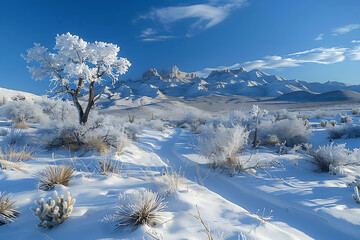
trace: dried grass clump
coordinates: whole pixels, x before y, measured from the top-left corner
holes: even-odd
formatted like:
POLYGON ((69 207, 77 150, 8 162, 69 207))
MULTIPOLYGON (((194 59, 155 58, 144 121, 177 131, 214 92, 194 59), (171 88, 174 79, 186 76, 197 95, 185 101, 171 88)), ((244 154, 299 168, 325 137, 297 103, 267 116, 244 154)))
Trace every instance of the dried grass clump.
POLYGON ((15 201, 12 200, 11 194, 5 195, 4 191, 2 194, 0 191, 0 226, 14 221, 14 220, 20 213, 17 209, 16 204, 15 206, 15 201))
POLYGON ((24 122, 26 121, 17 121, 19 122, 15 122, 12 126, 13 128, 24 129, 29 129, 30 127, 24 122))
POLYGON ((167 166, 166 169, 161 171, 160 175, 156 175, 152 172, 154 171, 149 171, 151 175, 147 180, 150 184, 154 185, 157 188, 166 196, 170 196, 179 191, 185 180, 185 172, 182 171, 181 168, 177 171, 173 169, 169 169, 167 166))
POLYGON ((109 149, 108 145, 107 144, 104 140, 103 138, 93 138, 91 139, 85 143, 85 148, 88 150, 94 150, 98 153, 102 155, 106 155, 108 153, 109 149))
POLYGON ((16 169, 19 169, 18 163, 22 162, 27 161, 34 157, 34 150, 25 145, 26 146, 20 147, 19 147, 12 145, 14 146, 6 146, 3 150, 0 146, 0 165, 1 169, 7 169, 8 167, 12 167, 16 169))
POLYGON ((6 144, 11 145, 16 145, 21 144, 25 142, 26 142, 26 134, 20 129, 14 129, 12 128, 9 133, 5 136, 4 141, 6 144))
POLYGON ((115 230, 124 230, 129 229, 130 232, 136 230, 139 226, 144 225, 152 226, 151 227, 164 222, 166 217, 163 211, 166 207, 166 203, 164 203, 163 199, 158 193, 147 190, 142 192, 137 192, 136 194, 126 195, 120 195, 119 200, 120 201, 116 211, 113 215, 105 217, 105 221, 115 222, 115 230))
POLYGON ((61 165, 50 165, 45 168, 41 175, 40 180, 38 186, 40 190, 49 190, 53 189, 56 184, 59 184, 64 186, 68 186, 71 179, 75 174, 75 170, 73 167, 63 164, 61 165))
POLYGON ((121 171, 122 171, 122 167, 123 167, 121 162, 117 161, 108 160, 104 160, 99 162, 99 168, 97 168, 98 172, 101 174, 108 176, 112 174, 116 174, 120 175, 121 171))

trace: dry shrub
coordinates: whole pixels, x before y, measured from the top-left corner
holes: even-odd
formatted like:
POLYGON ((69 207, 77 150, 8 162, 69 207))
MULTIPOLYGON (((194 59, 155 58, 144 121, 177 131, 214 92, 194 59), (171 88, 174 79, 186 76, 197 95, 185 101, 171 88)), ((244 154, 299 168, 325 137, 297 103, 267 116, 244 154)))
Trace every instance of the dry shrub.
POLYGON ((6 146, 3 150, 0 146, 0 163, 1 169, 7 169, 8 167, 12 167, 18 169, 19 169, 18 163, 22 162, 27 161, 34 157, 34 150, 25 145, 26 146, 20 147, 18 147, 14 145, 10 146, 6 146))
POLYGON ((14 128, 25 129, 29 129, 30 127, 23 121, 18 121, 20 122, 16 122, 11 126, 14 128))
POLYGON ((6 195, 5 194, 0 192, 0 226, 14 221, 14 220, 20 213, 15 205, 15 201, 13 201, 10 194, 6 195))
POLYGON ((109 221, 115 223, 115 230, 124 230, 129 229, 130 232, 134 231, 141 225, 155 226, 156 225, 164 222, 166 217, 163 211, 166 207, 166 203, 163 202, 164 198, 163 198, 157 193, 150 190, 144 191, 135 193, 137 194, 125 195, 120 195, 119 200, 120 201, 116 211, 113 215, 105 217, 105 221, 109 221))
POLYGON ((104 160, 99 162, 99 168, 97 168, 98 172, 101 174, 108 176, 111 174, 116 174, 120 175, 121 171, 122 171, 122 167, 123 167, 121 162, 117 161, 108 160, 104 160))
POLYGON ((104 140, 103 138, 93 138, 91 139, 85 143, 85 148, 88 150, 94 150, 100 154, 102 155, 106 155, 108 152, 109 148, 107 144, 104 140))
POLYGON ((62 164, 60 165, 50 165, 45 168, 42 173, 40 179, 38 186, 40 190, 49 190, 53 189, 56 184, 59 184, 64 186, 68 186, 71 179, 75 174, 75 169, 68 165, 62 164))

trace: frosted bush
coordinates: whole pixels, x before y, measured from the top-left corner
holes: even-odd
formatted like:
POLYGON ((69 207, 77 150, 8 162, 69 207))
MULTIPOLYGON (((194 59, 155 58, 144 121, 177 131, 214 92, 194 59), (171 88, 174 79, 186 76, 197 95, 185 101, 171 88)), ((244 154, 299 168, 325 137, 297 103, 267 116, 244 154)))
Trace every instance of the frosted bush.
POLYGON ((297 119, 298 117, 296 113, 294 112, 289 112, 285 109, 280 110, 276 111, 273 113, 274 119, 275 117, 275 121, 278 121, 286 119, 297 119))
POLYGON ((273 122, 269 120, 267 121, 261 121, 258 126, 258 134, 260 142, 263 142, 273 144, 277 143, 286 142, 286 146, 292 147, 297 144, 304 143, 308 142, 312 133, 306 125, 304 120, 294 118, 296 119, 285 119, 273 122))
POLYGON ((17 209, 17 207, 14 200, 12 200, 12 198, 10 194, 6 195, 5 194, 4 192, 0 192, 0 226, 9 223, 13 222, 15 218, 17 218, 20 213, 17 209))
POLYGON ((151 120, 148 122, 148 126, 153 129, 160 131, 163 131, 165 129, 163 121, 159 119, 155 119, 157 120, 151 120))
POLYGON ((4 141, 7 145, 17 145, 26 143, 27 139, 27 135, 20 129, 14 129, 12 128, 9 133, 5 136, 4 141))
POLYGON ((352 112, 353 115, 360 115, 360 108, 356 108, 358 109, 353 109, 352 112))
POLYGON ((343 123, 352 122, 352 118, 348 116, 341 116, 340 121, 340 123, 343 123))
POLYGON ((321 123, 321 126, 325 128, 328 124, 328 121, 326 120, 321 120, 320 125, 321 123))
POLYGON ((7 117, 15 122, 27 121, 34 122, 45 122, 49 120, 48 115, 44 114, 39 104, 33 102, 27 101, 13 101, 15 102, 10 102, 3 106, 3 109, 6 116, 7 117))
POLYGON ((237 125, 230 127, 226 127, 221 124, 217 125, 209 125, 203 128, 201 134, 199 134, 199 145, 200 153, 209 158, 214 167, 234 167, 238 164, 237 155, 248 143, 249 133, 243 126, 237 125))
POLYGON ((352 122, 348 122, 342 125, 333 126, 333 127, 327 129, 328 134, 330 139, 338 139, 343 137, 346 138, 360 138, 360 125, 357 125, 352 122))
POLYGON ((338 123, 334 120, 331 120, 330 123, 333 127, 334 126, 338 123))
POLYGON ((181 168, 177 171, 173 169, 166 167, 166 169, 161 171, 159 174, 153 174, 153 171, 149 171, 150 175, 147 180, 150 183, 160 190, 165 196, 170 196, 179 191, 185 180, 185 176, 184 178, 185 173, 181 171, 181 168))
POLYGON ((103 219, 107 222, 111 222, 115 224, 115 230, 124 230, 129 229, 130 233, 135 230, 142 225, 147 225, 152 227, 166 221, 166 215, 163 211, 166 207, 164 200, 159 194, 150 190, 140 191, 133 194, 127 194, 119 196, 119 203, 117 207, 116 211, 113 215, 107 216, 103 219))
POLYGON ((332 168, 341 166, 357 164, 358 160, 360 156, 360 149, 354 149, 354 151, 351 151, 345 147, 347 144, 337 144, 331 143, 330 145, 322 146, 315 150, 310 148, 309 152, 311 156, 313 156, 316 161, 316 163, 321 171, 326 172, 330 172, 330 164, 332 168))
POLYGON ((59 198, 57 191, 54 191, 54 200, 52 200, 50 196, 45 203, 44 198, 34 201, 40 207, 35 208, 31 208, 35 216, 39 217, 40 222, 37 226, 40 228, 46 228, 51 229, 58 225, 63 223, 70 215, 72 213, 73 207, 76 201, 70 197, 70 192, 68 192, 65 198, 62 194, 59 198))

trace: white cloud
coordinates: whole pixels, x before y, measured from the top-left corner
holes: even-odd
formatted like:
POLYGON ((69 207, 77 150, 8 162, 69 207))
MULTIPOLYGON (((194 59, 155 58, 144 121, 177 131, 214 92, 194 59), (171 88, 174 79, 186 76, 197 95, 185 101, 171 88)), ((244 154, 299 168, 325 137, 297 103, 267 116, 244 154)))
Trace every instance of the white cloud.
POLYGON ((333 34, 331 35, 336 36, 342 34, 344 34, 354 30, 360 28, 360 24, 347 24, 349 25, 345 25, 345 26, 333 29, 333 34))
MULTIPOLYGON (((188 28, 187 32, 184 35, 188 37, 192 36, 196 32, 208 29, 218 24, 223 21, 229 16, 230 12, 234 9, 245 5, 246 1, 244 0, 230 0, 226 1, 222 0, 211 0, 206 4, 199 4, 184 6, 176 6, 154 9, 153 9, 147 14, 140 17, 142 19, 151 19, 153 23, 160 23, 160 26, 168 31, 170 30, 171 24, 182 21, 186 19, 192 19, 192 21, 188 28)), ((162 31, 151 28, 146 28, 139 37, 145 39, 152 35, 156 35, 157 33, 162 31), (144 35, 147 29, 153 30, 153 33, 151 34, 144 35)))
POLYGON ((352 40, 351 43, 360 43, 360 40, 352 40))
POLYGON ((356 61, 360 61, 360 45, 358 45, 354 47, 354 48, 350 50, 349 49, 348 56, 351 59, 349 60, 356 61))
POLYGON ((318 40, 323 40, 323 34, 319 34, 314 40, 320 41, 318 40))
POLYGON ((290 67, 297 67, 303 64, 308 63, 327 64, 331 64, 344 61, 347 55, 350 60, 360 60, 360 45, 352 49, 334 47, 332 48, 324 48, 322 47, 294 53, 283 56, 279 56, 275 55, 271 56, 266 56, 262 59, 255 60, 242 63, 237 63, 228 67, 224 66, 213 68, 206 68, 200 71, 196 72, 199 76, 207 76, 211 71, 215 70, 236 69, 243 66, 246 70, 259 69, 278 69, 290 67))

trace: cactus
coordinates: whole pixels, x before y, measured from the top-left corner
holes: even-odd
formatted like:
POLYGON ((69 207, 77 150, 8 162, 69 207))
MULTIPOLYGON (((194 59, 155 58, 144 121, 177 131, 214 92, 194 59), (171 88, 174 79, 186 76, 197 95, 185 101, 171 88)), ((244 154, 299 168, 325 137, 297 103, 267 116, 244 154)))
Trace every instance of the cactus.
POLYGON ((63 223, 70 215, 73 209, 73 205, 74 205, 76 200, 71 198, 68 191, 65 199, 62 194, 59 198, 57 191, 54 191, 55 200, 52 200, 50 196, 45 203, 44 197, 34 202, 40 207, 31 209, 34 213, 34 215, 38 217, 41 222, 37 226, 41 228, 46 228, 51 229, 58 225, 63 223))

